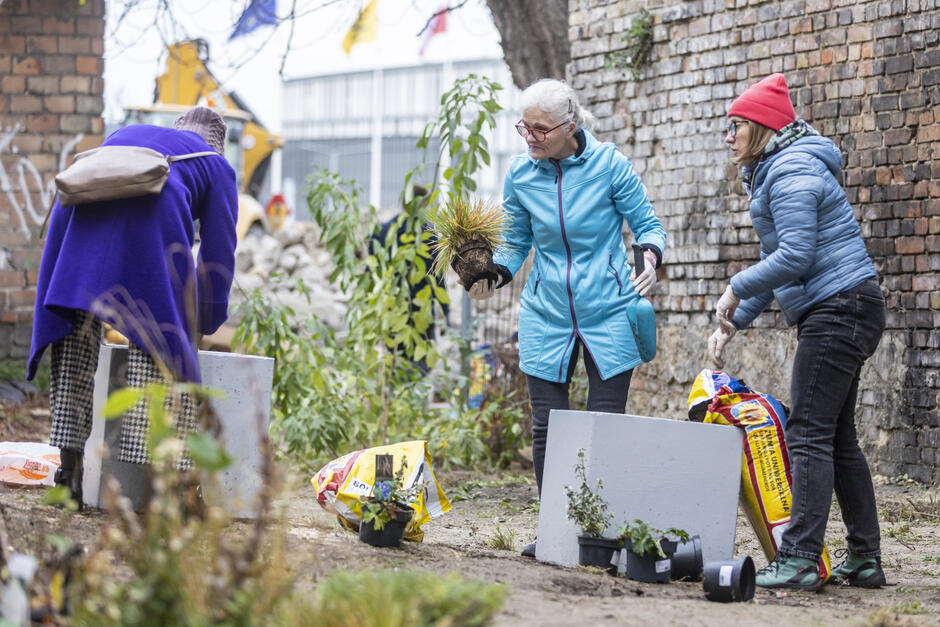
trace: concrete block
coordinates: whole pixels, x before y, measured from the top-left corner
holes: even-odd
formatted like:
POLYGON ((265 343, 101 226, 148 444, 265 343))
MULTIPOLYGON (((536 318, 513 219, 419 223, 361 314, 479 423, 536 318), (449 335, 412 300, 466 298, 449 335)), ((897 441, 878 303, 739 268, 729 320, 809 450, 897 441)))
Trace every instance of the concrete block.
POLYGON ((726 426, 626 415, 553 409, 550 419, 538 527, 536 559, 571 567, 578 563, 577 526, 567 519, 564 486, 576 483, 573 472, 579 449, 584 449, 589 482, 593 485, 598 477, 604 481, 603 495, 614 518, 608 534, 625 522, 641 519, 658 528, 680 528, 702 538, 703 560, 731 559, 733 552, 742 459, 743 438, 740 430, 726 426))
MULTIPOLYGON (((230 467, 218 474, 216 486, 205 486, 207 502, 220 505, 231 517, 249 518, 254 516, 255 498, 261 487, 261 452, 257 445, 262 433, 267 433, 270 416, 273 359, 232 353, 199 351, 199 359, 204 385, 222 391, 225 396, 211 402, 222 423, 221 444, 234 460, 230 467)), ((122 418, 104 420, 102 409, 109 395, 126 384, 127 348, 122 346, 101 345, 95 383, 92 431, 85 447, 85 466, 83 482, 83 500, 90 506, 101 507, 105 480, 111 475, 121 483, 122 492, 137 508, 142 504, 145 485, 145 466, 118 461, 122 418)))

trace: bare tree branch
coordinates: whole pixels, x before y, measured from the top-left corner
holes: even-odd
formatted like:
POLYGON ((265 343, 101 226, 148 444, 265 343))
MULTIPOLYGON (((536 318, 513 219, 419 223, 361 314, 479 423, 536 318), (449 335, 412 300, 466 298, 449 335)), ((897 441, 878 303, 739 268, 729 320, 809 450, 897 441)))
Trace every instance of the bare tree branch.
POLYGON ((419 36, 428 28, 433 20, 440 15, 455 11, 465 5, 469 0, 463 0, 455 5, 446 7, 435 12, 430 16, 424 25, 416 35, 419 36))
MULTIPOLYGON (((278 73, 283 82, 285 76, 284 72, 287 58, 291 49, 295 28, 296 20, 292 18, 290 25, 287 42, 284 51, 282 55, 278 73)), ((291 14, 293 15, 296 9, 296 0, 292 0, 291 14)))

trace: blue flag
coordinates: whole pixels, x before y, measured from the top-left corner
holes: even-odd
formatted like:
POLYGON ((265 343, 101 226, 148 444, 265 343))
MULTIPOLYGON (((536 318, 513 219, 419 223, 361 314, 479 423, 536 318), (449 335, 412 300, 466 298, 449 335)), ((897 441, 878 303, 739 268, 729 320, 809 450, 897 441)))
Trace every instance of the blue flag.
POLYGON ((251 0, 249 5, 240 17, 232 33, 229 38, 229 41, 239 36, 247 34, 260 27, 266 25, 276 25, 278 21, 276 13, 276 0, 251 0))

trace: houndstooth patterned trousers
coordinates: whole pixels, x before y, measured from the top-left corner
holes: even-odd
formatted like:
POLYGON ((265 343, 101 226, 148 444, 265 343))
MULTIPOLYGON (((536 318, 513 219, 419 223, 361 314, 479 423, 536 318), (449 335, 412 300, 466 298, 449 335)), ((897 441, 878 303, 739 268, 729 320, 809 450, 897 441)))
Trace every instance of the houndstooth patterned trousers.
MULTIPOLYGON (((52 344, 50 398, 52 425, 50 443, 60 448, 82 451, 91 430, 93 405, 94 377, 97 365, 102 327, 102 322, 86 311, 74 310, 73 330, 66 337, 52 344)), ((146 444, 150 425, 147 402, 142 399, 123 416, 119 461, 138 464, 149 463, 151 458, 146 444)), ((150 383, 164 382, 164 378, 156 363, 147 353, 130 342, 126 377, 127 387, 142 387, 150 383)), ((164 407, 174 419, 178 436, 183 439, 196 428, 196 402, 190 393, 168 393, 164 407)), ((185 451, 176 465, 181 470, 189 469, 191 462, 185 451)))

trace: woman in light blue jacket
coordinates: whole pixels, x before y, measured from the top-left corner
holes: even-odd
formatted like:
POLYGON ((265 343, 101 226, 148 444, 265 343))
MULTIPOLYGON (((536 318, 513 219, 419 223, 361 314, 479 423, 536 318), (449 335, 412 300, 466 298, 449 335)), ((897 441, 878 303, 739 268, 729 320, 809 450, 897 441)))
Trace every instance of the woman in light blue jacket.
MULTIPOLYGON (((528 153, 513 157, 504 182, 503 205, 509 221, 504 245, 494 256, 503 286, 520 268, 534 246, 534 264, 522 293, 518 325, 520 368, 527 376, 533 421, 533 458, 537 482, 540 490, 550 409, 567 409, 569 383, 582 346, 589 383, 587 410, 624 413, 633 368, 642 362, 627 318, 627 305, 651 289, 665 244, 665 230, 655 215, 644 186, 627 158, 613 144, 599 142, 585 129, 591 117, 581 108, 571 87, 560 81, 544 78, 521 93, 522 120, 515 126, 528 145, 528 153), (631 274, 622 233, 624 219, 645 252, 645 270, 638 277, 631 274)), ((473 298, 491 295, 493 284, 479 280, 470 291, 473 298)), ((522 554, 534 557, 534 547, 531 543, 522 554)))
POLYGON ((723 367, 722 351, 735 332, 748 326, 775 296, 789 324, 798 324, 798 342, 791 381, 789 414, 785 434, 792 478, 792 502, 789 525, 783 533, 776 558, 757 574, 757 586, 816 590, 822 583, 817 570, 834 488, 847 530, 848 557, 831 574, 860 587, 879 587, 886 582, 880 563, 880 533, 870 471, 857 440, 854 418, 861 365, 874 353, 885 326, 885 302, 852 209, 838 180, 843 156, 832 142, 795 117, 784 76, 776 73, 751 86, 731 105, 725 142, 730 146, 733 163, 742 165, 750 203, 750 214, 761 243, 761 261, 734 276, 717 305, 718 328, 709 340, 709 351, 718 368, 723 367))

